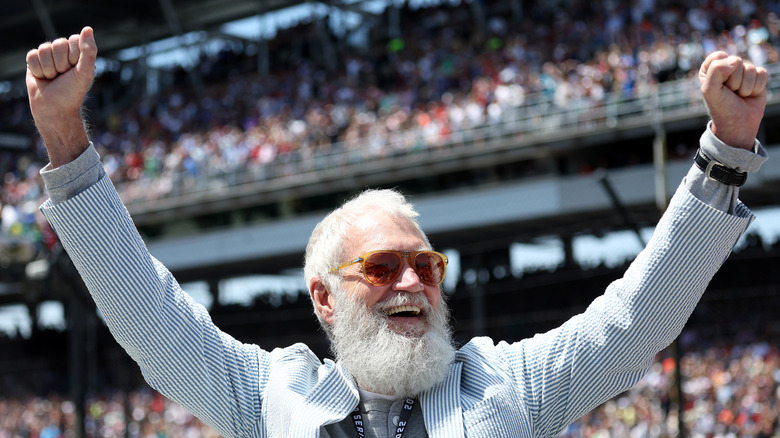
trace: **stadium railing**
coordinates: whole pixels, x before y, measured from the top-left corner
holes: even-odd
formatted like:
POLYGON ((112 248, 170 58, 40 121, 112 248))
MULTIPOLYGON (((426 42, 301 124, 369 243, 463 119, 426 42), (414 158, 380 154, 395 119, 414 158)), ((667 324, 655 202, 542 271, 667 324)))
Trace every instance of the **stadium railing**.
MULTIPOLYGON (((360 147, 341 142, 328 145, 327 152, 317 151, 307 154, 293 153, 282 156, 267 164, 245 163, 238 169, 220 170, 208 167, 196 175, 178 173, 167 182, 168 191, 152 190, 153 180, 132 182, 135 186, 131 195, 124 183, 117 186, 133 216, 185 207, 228 198, 234 199, 299 189, 303 187, 374 174, 404 171, 407 175, 423 168, 493 154, 502 154, 536 144, 561 139, 569 139, 611 130, 658 126, 669 121, 706 115, 706 110, 700 97, 698 78, 688 78, 658 84, 636 96, 615 92, 606 94, 603 99, 574 98, 561 105, 540 94, 525 96, 522 105, 502 110, 500 118, 452 130, 447 137, 428 142, 422 127, 407 131, 391 139, 360 139, 360 147)), ((770 73, 768 88, 770 103, 780 88, 780 63, 767 66, 770 73)))

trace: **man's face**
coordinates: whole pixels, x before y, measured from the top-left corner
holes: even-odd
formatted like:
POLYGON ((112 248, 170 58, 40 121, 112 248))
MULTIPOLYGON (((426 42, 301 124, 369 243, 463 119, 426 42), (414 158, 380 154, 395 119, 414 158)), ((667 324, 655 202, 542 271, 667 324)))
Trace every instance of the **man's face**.
MULTIPOLYGON (((343 279, 334 292, 334 315, 331 328, 332 349, 337 359, 363 389, 383 394, 412 396, 422 393, 445 379, 455 354, 449 323, 449 313, 446 303, 441 298, 439 287, 423 284, 405 257, 402 271, 394 281, 384 286, 374 286, 363 277, 359 263, 340 270, 343 279)), ((345 243, 345 260, 352 260, 369 251, 381 249, 412 251, 427 248, 425 241, 409 221, 385 215, 361 218, 353 226, 345 243)))
MULTIPOLYGON (((429 320, 431 313, 440 307, 441 297, 439 286, 425 285, 413 269, 409 258, 404 258, 399 277, 389 284, 381 286, 374 285, 367 281, 362 273, 360 264, 356 264, 340 270, 345 282, 345 289, 350 296, 365 303, 367 311, 373 311, 388 319, 388 325, 394 332, 420 336, 429 329, 429 320), (396 298, 400 294, 408 297, 407 303, 399 303, 396 298)), ((345 260, 352 260, 369 251, 381 250, 415 251, 429 248, 415 227, 406 219, 395 217, 384 213, 379 215, 366 215, 357 220, 351 230, 345 247, 347 256, 345 260)))

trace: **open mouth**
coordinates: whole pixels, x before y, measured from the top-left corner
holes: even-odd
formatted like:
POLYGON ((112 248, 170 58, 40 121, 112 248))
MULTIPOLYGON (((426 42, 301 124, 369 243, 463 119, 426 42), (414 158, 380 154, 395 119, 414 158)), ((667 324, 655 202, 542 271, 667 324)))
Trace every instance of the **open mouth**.
POLYGON ((420 315, 421 311, 419 307, 408 305, 402 306, 394 307, 385 311, 385 315, 389 317, 416 317, 420 315))

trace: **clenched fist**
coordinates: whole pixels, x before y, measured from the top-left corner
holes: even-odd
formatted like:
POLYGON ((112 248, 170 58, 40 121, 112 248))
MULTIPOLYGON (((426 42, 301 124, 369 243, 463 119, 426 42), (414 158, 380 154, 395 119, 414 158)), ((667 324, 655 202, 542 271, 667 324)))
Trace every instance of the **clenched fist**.
POLYGON ((759 67, 737 56, 730 56, 724 52, 714 52, 707 57, 700 67, 699 74, 702 94, 713 122, 712 126, 713 132, 721 141, 732 146, 752 150, 754 143, 765 108, 767 98, 766 89, 768 81, 768 73, 766 69, 759 67))
POLYGON ((41 44, 38 48, 29 51, 26 58, 27 64, 26 81, 31 111, 39 132, 44 141, 53 168, 74 160, 88 145, 89 141, 81 114, 81 106, 94 78, 97 49, 92 28, 84 27, 80 34, 41 44))

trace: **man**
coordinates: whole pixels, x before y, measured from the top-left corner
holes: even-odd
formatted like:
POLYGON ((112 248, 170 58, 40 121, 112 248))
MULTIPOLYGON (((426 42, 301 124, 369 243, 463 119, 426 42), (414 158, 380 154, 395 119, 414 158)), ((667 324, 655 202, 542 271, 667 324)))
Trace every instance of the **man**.
POLYGON ((41 207, 73 260, 116 339, 138 363, 147 381, 162 393, 185 406, 224 436, 325 437, 384 436, 422 437, 485 436, 555 436, 584 413, 637 382, 653 361, 654 355, 676 338, 711 278, 753 218, 736 197, 745 172, 757 171, 767 155, 755 139, 766 103, 767 71, 721 52, 708 56, 700 70, 701 89, 712 119, 702 137, 700 156, 679 188, 648 246, 624 274, 582 313, 555 330, 513 344, 479 337, 454 350, 439 285, 446 272, 446 257, 433 251, 417 223, 414 208, 397 192, 369 191, 332 213, 315 228, 306 251, 305 275, 316 313, 332 341, 337 360, 321 362, 304 344, 268 352, 236 341, 213 325, 206 311, 187 296, 165 268, 149 254, 99 162, 80 117, 81 105, 92 80, 97 49, 91 27, 74 36, 44 44, 28 53, 27 83, 31 110, 52 162, 42 172, 51 198, 41 207))

